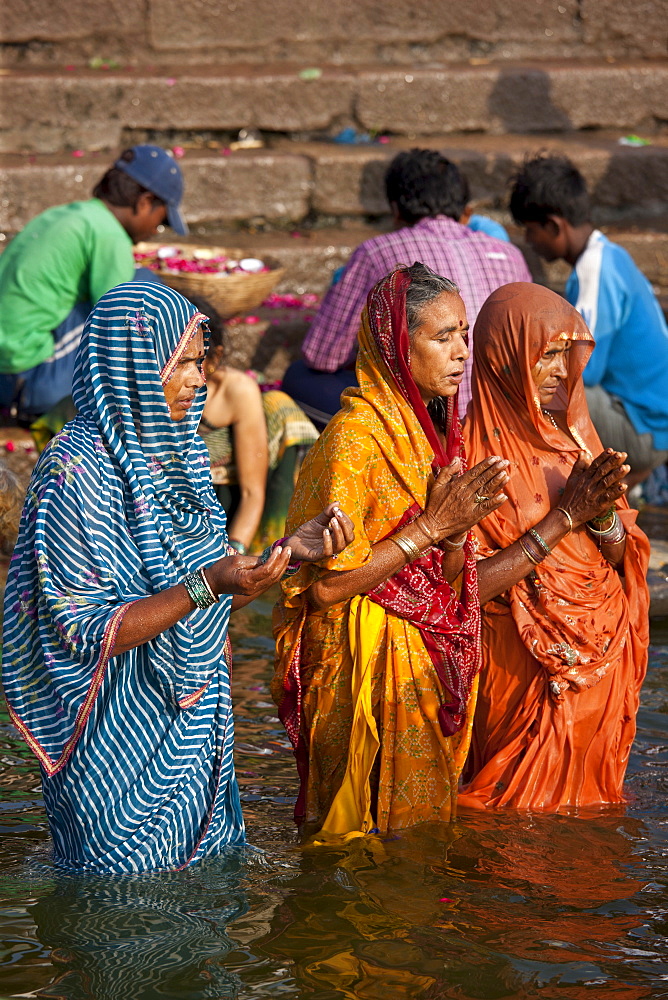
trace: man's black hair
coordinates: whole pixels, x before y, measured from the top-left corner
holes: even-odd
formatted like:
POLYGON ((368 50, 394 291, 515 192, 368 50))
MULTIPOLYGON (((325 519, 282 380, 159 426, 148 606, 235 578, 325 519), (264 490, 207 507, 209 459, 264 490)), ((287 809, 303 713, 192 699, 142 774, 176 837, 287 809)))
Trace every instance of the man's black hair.
POLYGON ((389 202, 395 203, 402 220, 411 225, 424 218, 444 215, 459 221, 469 200, 469 184, 455 164, 435 150, 414 148, 399 153, 390 164, 385 177, 386 194, 389 202))
POLYGON ((590 204, 586 183, 582 175, 567 157, 556 155, 540 155, 527 160, 514 177, 509 206, 512 216, 517 223, 537 222, 544 226, 550 216, 559 216, 575 227, 590 222, 590 204))
MULTIPOLYGON (((165 204, 157 196, 133 179, 124 171, 115 166, 111 166, 98 182, 92 193, 93 197, 97 198, 117 207, 129 207, 135 210, 140 196, 146 192, 150 193, 156 203, 165 204)), ((134 157, 133 149, 127 149, 118 158, 130 163, 134 157)))

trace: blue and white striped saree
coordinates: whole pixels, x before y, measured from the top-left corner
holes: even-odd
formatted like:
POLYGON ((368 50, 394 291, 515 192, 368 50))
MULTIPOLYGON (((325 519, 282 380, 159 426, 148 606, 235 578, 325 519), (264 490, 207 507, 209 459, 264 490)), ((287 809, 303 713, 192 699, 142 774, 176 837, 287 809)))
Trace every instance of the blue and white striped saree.
POLYGON ((177 292, 155 283, 118 285, 102 297, 86 322, 76 364, 73 396, 78 413, 41 456, 30 485, 6 590, 2 681, 14 721, 41 762, 44 794, 57 860, 81 871, 131 873, 178 868, 245 840, 232 754, 233 736, 227 635, 231 598, 225 597, 208 610, 197 610, 154 639, 126 653, 109 658, 123 615, 131 603, 175 585, 187 574, 226 554, 225 516, 212 491, 206 447, 196 433, 206 395, 203 389, 180 422, 172 422, 162 388, 204 317, 177 292))

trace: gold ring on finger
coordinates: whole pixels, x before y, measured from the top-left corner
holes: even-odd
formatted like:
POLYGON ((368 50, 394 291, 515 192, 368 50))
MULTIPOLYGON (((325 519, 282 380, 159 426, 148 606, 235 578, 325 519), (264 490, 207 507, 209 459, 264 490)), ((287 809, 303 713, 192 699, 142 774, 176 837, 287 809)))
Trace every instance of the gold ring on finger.
POLYGON ((474 499, 476 504, 480 504, 490 499, 490 497, 486 495, 482 495, 476 492, 474 499))

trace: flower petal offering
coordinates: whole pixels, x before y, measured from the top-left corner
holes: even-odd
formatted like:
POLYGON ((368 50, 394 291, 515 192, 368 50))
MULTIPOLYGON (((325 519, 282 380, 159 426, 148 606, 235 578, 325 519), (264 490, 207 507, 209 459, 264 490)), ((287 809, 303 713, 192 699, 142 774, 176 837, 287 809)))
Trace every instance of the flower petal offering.
POLYGON ((214 249, 180 246, 161 246, 150 250, 135 248, 134 254, 136 263, 160 274, 256 274, 269 272, 271 268, 258 258, 247 257, 240 260, 218 252, 214 249))
POLYGON ((160 280, 186 296, 200 296, 206 298, 224 319, 251 311, 261 304, 284 276, 284 270, 274 262, 247 255, 247 251, 236 248, 197 245, 140 243, 133 249, 136 266, 151 269, 160 280))

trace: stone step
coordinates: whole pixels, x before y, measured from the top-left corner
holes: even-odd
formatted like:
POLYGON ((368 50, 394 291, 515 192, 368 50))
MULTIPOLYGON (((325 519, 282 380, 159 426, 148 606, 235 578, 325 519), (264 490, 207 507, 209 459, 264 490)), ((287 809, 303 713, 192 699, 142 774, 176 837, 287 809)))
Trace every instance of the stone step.
POLYGON ((557 61, 489 63, 485 58, 464 63, 409 66, 316 66, 316 78, 303 79, 300 65, 195 67, 178 64, 150 70, 50 70, 4 69, 0 78, 2 151, 55 152, 66 149, 111 149, 148 133, 158 141, 178 133, 233 133, 243 127, 288 134, 332 132, 349 123, 361 129, 415 137, 459 132, 508 133, 611 128, 655 133, 666 120, 668 104, 668 61, 589 62, 557 61))
MULTIPOLYGON (((527 154, 543 149, 568 155, 578 166, 588 181, 597 223, 665 225, 668 200, 668 135, 654 137, 652 144, 639 149, 618 145, 619 132, 491 136, 462 134, 413 138, 394 138, 385 144, 347 146, 329 142, 298 142, 276 137, 263 149, 230 151, 224 147, 208 148, 196 141, 185 147, 181 161, 186 187, 184 210, 194 232, 202 234, 208 227, 271 226, 285 228, 309 222, 336 224, 348 219, 363 221, 388 215, 383 179, 387 164, 397 151, 417 143, 441 150, 461 166, 469 179, 474 207, 507 221, 508 180, 527 154)), ((53 204, 88 197, 96 182, 112 160, 113 153, 75 151, 81 155, 4 154, 0 156, 0 233, 9 234, 19 231, 31 217, 53 204)))
POLYGON ((180 63, 221 65, 234 60, 248 60, 261 65, 267 60, 297 60, 310 67, 329 61, 358 63, 379 60, 402 65, 468 58, 554 58, 585 59, 593 57, 659 57, 666 54, 665 5, 657 0, 522 0, 455 3, 451 0, 435 0, 422 6, 396 3, 380 7, 377 0, 334 0, 328 3, 305 4, 300 0, 209 0, 186 4, 179 0, 70 0, 67 4, 45 0, 16 0, 5 4, 0 25, 0 41, 4 44, 6 65, 41 65, 110 60, 148 65, 178 59, 180 63))

